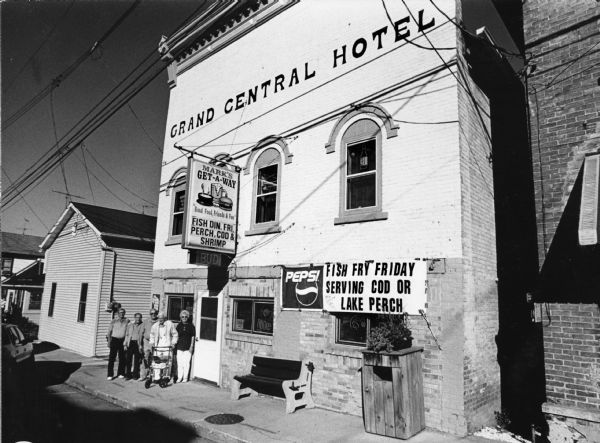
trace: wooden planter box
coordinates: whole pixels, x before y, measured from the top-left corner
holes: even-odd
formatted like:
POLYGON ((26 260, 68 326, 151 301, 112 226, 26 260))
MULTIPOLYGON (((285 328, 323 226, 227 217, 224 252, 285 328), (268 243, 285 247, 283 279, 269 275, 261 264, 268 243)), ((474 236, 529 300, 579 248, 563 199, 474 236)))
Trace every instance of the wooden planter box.
POLYGON ((365 430, 370 433, 404 439, 408 439, 425 428, 422 365, 422 347, 413 347, 390 353, 376 353, 372 351, 363 351, 362 386, 362 399, 365 430))

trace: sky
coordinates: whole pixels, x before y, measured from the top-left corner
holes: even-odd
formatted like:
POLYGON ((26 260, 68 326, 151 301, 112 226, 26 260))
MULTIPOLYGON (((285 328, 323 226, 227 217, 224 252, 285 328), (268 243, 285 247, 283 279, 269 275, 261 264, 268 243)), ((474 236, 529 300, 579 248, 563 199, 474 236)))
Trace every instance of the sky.
MULTIPOLYGON (((45 152, 55 147, 56 140, 63 136, 150 52, 154 60, 160 58, 157 50, 161 35, 169 35, 202 4, 198 1, 177 1, 156 0, 141 2, 114 31, 102 45, 56 88, 21 118, 1 131, 2 187, 3 191, 45 152)), ((73 201, 156 215, 161 162, 169 95, 166 69, 142 91, 83 142, 85 153, 79 148, 63 162, 66 182, 73 201)), ((130 1, 72 1, 6 2, 0 3, 1 25, 1 113, 3 122, 22 108, 106 33, 134 2, 130 1)), ((1 226, 3 231, 45 236, 66 207, 64 179, 59 166, 43 181, 24 193, 24 197, 2 207, 1 226)))

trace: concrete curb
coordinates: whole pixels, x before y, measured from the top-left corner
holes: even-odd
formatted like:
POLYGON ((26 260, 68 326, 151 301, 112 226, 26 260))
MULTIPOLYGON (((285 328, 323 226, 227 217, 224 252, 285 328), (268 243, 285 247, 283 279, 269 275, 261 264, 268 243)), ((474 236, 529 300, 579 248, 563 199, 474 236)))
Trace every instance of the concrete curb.
MULTIPOLYGON (((168 414, 165 415, 163 411, 156 411, 170 420, 180 423, 186 426, 193 426, 199 437, 205 438, 217 443, 252 443, 248 440, 241 439, 229 433, 216 428, 212 427, 203 420, 195 422, 180 419, 179 417, 168 414)), ((114 395, 106 393, 88 386, 75 380, 68 379, 64 382, 69 386, 94 396, 110 403, 129 410, 134 410, 138 408, 153 409, 146 404, 140 405, 130 401, 125 400, 114 395)))

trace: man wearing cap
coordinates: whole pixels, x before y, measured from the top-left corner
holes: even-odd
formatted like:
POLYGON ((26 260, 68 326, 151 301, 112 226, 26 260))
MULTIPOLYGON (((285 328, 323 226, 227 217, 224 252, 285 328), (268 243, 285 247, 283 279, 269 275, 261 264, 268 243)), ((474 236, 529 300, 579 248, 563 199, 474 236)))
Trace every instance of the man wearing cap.
POLYGON ((148 374, 150 370, 150 366, 152 354, 152 347, 150 343, 150 336, 152 327, 158 320, 158 311, 153 308, 149 311, 150 317, 143 321, 142 325, 142 329, 143 341, 142 349, 144 356, 142 373, 139 379, 140 381, 145 379, 148 374))
POLYGON ((109 326, 106 338, 110 349, 109 356, 107 380, 114 380, 114 367, 115 359, 118 355, 118 365, 117 376, 120 378, 124 378, 126 366, 124 348, 124 342, 129 322, 129 320, 125 318, 126 311, 121 307, 118 312, 118 317, 112 320, 109 326))

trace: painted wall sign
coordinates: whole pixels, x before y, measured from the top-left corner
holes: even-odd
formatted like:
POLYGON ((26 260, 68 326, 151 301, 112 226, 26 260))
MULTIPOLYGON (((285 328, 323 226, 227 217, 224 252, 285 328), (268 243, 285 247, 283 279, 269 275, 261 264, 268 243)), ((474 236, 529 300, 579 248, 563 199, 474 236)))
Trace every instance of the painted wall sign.
POLYGON ((324 309, 330 312, 347 312, 385 314, 399 314, 406 312, 412 315, 418 315, 420 309, 425 309, 426 297, 425 283, 427 276, 427 261, 371 261, 348 263, 327 263, 324 268, 325 273, 323 293, 324 309))
POLYGON ((201 250, 235 254, 236 250, 239 179, 239 174, 224 167, 220 167, 191 158, 188 161, 188 169, 184 223, 182 235, 182 247, 188 249, 197 249, 201 250))
POLYGON ((282 280, 281 303, 282 309, 292 309, 323 310, 323 266, 312 266, 310 267, 282 267, 282 280))
MULTIPOLYGON (((222 116, 238 111, 245 107, 264 100, 268 100, 272 96, 318 76, 317 68, 309 61, 301 61, 296 66, 286 68, 272 78, 265 78, 256 84, 250 85, 244 90, 234 92, 220 103, 211 103, 212 105, 169 125, 169 134, 172 139, 195 130, 213 121, 215 114, 222 116)), ((435 26, 435 17, 425 17, 425 11, 422 9, 417 12, 417 17, 413 20, 409 14, 394 22, 393 26, 385 25, 339 47, 330 49, 329 69, 335 70, 353 60, 362 58, 365 54, 374 55, 381 51, 389 50, 392 46, 412 37, 417 33, 421 33, 435 26)))

